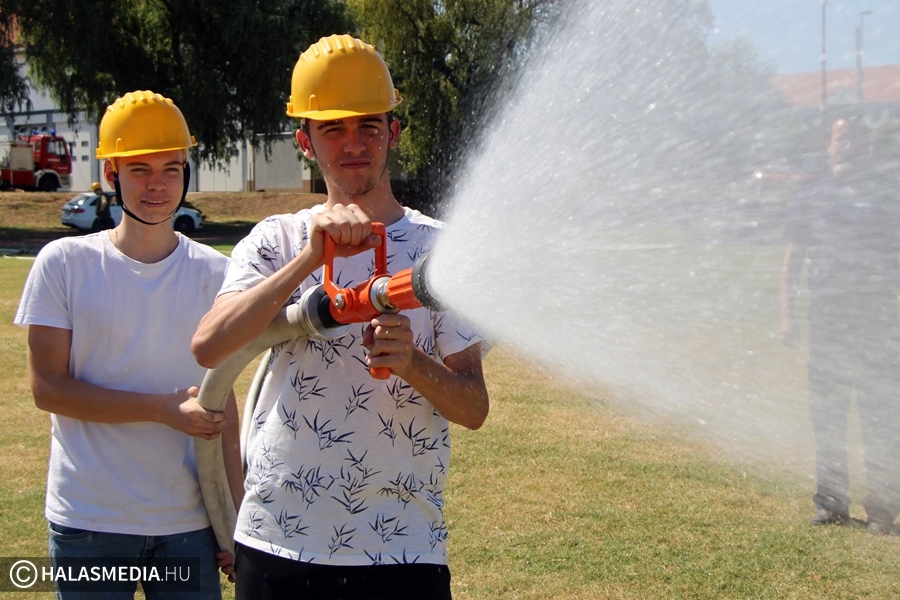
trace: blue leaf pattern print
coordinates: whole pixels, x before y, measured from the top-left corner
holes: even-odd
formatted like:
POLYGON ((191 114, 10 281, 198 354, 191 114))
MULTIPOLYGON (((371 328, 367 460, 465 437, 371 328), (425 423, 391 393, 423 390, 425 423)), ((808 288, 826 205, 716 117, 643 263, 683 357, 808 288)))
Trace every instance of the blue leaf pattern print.
MULTIPOLYGON (((394 375, 384 382, 370 378, 362 338, 365 322, 342 337, 326 341, 299 338, 274 347, 267 366, 268 371, 254 416, 254 433, 247 451, 246 495, 240 511, 234 539, 257 549, 296 560, 335 565, 446 563, 447 526, 443 514, 445 484, 450 461, 450 425, 409 383, 394 375)), ((308 243, 309 220, 316 208, 291 215, 279 215, 262 221, 247 238, 235 247, 223 291, 249 289, 291 262, 308 243)), ((456 316, 420 308, 403 312, 410 318, 416 348, 437 360, 481 341, 477 334, 456 316)), ((387 227, 388 268, 391 274, 410 267, 431 245, 442 224, 408 209, 404 218, 387 227)), ((348 288, 368 279, 374 268, 374 252, 334 260, 336 285, 348 288)), ((322 284, 322 270, 314 273, 291 294, 292 303, 311 287, 322 284)))

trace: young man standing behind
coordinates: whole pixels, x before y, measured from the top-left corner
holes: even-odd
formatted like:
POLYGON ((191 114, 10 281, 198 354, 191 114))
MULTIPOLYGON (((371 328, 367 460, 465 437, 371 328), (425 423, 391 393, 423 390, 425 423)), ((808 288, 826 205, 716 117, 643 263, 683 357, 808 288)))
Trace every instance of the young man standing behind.
MULTIPOLYGON (((201 496, 193 454, 192 435, 211 440, 221 434, 234 495, 239 498, 240 470, 238 419, 233 396, 224 414, 205 411, 196 400, 205 371, 191 356, 190 337, 221 286, 228 260, 220 253, 174 232, 170 219, 184 200, 189 179, 187 149, 195 144, 180 110, 168 99, 146 90, 126 94, 109 106, 101 123, 97 157, 104 160, 104 176, 116 191, 125 215, 115 229, 54 241, 40 251, 26 283, 15 323, 28 328, 28 368, 36 406, 51 413, 52 435, 46 506, 52 561, 91 560, 100 565, 146 565, 159 558, 191 558, 198 559, 200 591, 162 595, 154 581, 141 582, 147 598, 221 598, 215 541, 201 496)), ((96 598, 104 597, 99 591, 76 586, 70 591, 86 591, 96 598)), ((229 564, 227 552, 219 558, 229 564)))

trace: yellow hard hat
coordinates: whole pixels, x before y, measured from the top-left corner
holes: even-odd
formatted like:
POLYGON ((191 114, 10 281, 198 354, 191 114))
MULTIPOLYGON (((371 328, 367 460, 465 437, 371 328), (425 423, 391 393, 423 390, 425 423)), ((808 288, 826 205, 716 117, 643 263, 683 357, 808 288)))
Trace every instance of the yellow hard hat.
POLYGON ((97 159, 106 159, 182 149, 183 150, 196 145, 196 140, 190 133, 184 116, 171 99, 150 91, 135 91, 123 95, 108 106, 100 124, 99 133, 99 145, 96 152, 97 159))
POLYGON ((290 98, 287 104, 287 116, 320 120, 330 120, 389 112, 403 100, 394 87, 390 73, 383 59, 373 46, 349 35, 332 35, 321 39, 300 55, 293 72, 290 98))

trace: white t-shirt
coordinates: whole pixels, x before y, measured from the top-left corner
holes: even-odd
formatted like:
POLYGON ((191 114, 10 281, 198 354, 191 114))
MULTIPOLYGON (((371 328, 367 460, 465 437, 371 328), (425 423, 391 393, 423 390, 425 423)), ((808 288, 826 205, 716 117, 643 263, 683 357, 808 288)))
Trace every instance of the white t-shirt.
MULTIPOLYGON (((197 364, 190 350, 190 340, 202 316, 208 311, 223 280, 228 259, 219 252, 181 236, 176 251, 158 263, 145 264, 130 259, 113 246, 106 232, 51 241, 38 255, 27 280, 14 322, 20 326, 39 325, 71 330, 70 374, 76 379, 107 388, 146 393, 167 393, 201 384, 206 370, 197 364)), ((201 529, 209 525, 199 489, 191 437, 161 424, 146 422, 111 424, 89 422, 52 414, 51 450, 46 501, 46 519, 62 525, 96 531, 141 535, 166 535, 201 529)))
MULTIPOLYGON (((369 374, 361 338, 367 324, 356 324, 345 337, 326 342, 298 338, 275 348, 253 417, 255 430, 248 447, 248 472, 235 537, 241 544, 297 560, 334 565, 363 565, 409 563, 446 564, 447 527, 443 517, 444 491, 450 456, 449 423, 403 379, 374 380, 369 374)), ((318 207, 291 215, 279 215, 263 221, 235 248, 222 292, 249 289, 277 271, 298 254, 308 241, 309 220, 318 207)), ((415 345, 433 357, 450 356, 481 340, 467 325, 450 315, 420 308, 403 312, 411 319, 415 345)), ((387 227, 388 272, 393 274, 410 267, 429 246, 442 224, 408 208, 403 219, 387 227)), ((340 287, 351 287, 371 278, 375 251, 335 261, 333 277, 340 287)), ((295 302, 306 289, 321 282, 321 269, 302 283, 291 300, 295 302)))

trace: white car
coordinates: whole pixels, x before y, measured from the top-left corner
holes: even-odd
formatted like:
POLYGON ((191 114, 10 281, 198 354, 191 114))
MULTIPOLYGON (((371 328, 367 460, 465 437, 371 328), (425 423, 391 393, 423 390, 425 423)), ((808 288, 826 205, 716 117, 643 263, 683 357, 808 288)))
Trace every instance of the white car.
MULTIPOLYGON (((104 228, 97 214, 99 196, 92 192, 79 194, 63 205, 61 217, 62 224, 84 231, 98 231, 104 228)), ((176 212, 171 221, 175 230, 187 234, 201 228, 203 223, 203 215, 198 209, 182 206, 176 212)), ((103 191, 110 205, 110 214, 116 226, 121 222, 123 210, 116 201, 116 193, 109 191, 103 191)))

